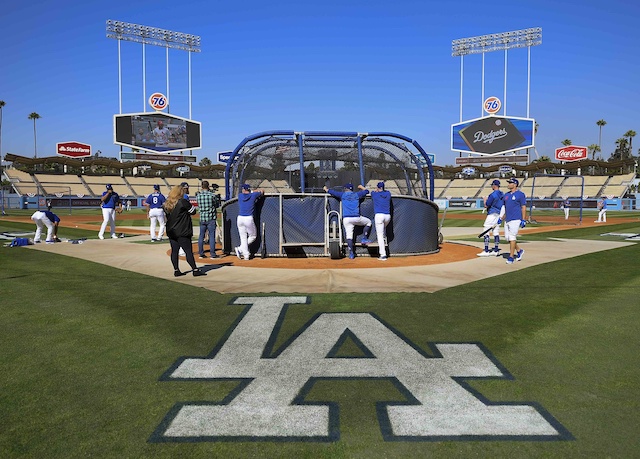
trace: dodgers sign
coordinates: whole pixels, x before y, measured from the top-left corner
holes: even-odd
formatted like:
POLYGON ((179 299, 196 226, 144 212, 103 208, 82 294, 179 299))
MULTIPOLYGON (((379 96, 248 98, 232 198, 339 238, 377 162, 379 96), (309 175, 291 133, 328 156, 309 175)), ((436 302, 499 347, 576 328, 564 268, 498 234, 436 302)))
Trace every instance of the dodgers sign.
POLYGON ((529 148, 534 146, 534 133, 535 119, 510 117, 488 116, 452 125, 451 149, 455 151, 494 155, 529 148))
POLYGON ((566 440, 574 437, 537 403, 491 402, 465 384, 465 379, 494 378, 512 379, 509 374, 481 343, 432 343, 427 353, 371 313, 320 313, 276 350, 275 345, 287 308, 304 307, 310 302, 306 296, 296 297, 240 297, 230 305, 246 305, 240 317, 208 357, 182 357, 161 377, 162 381, 240 381, 238 387, 220 402, 179 401, 170 411, 150 439, 155 442, 234 441, 337 441, 340 435, 338 405, 331 402, 307 402, 305 398, 318 380, 361 379, 391 381, 407 401, 401 402, 378 402, 378 419, 383 438, 388 441, 483 440, 566 440), (340 354, 340 348, 347 339, 355 343, 361 354, 352 358, 340 354))

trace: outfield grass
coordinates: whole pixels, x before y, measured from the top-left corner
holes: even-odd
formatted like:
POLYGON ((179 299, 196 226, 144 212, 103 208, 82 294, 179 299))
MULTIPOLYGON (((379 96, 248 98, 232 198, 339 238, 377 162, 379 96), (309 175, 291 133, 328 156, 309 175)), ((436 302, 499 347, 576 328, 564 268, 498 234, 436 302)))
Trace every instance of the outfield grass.
MULTIPOLYGON (((384 442, 374 407, 379 400, 403 400, 403 396, 387 380, 318 381, 307 396, 308 401, 336 401, 340 408, 340 439, 333 443, 259 442, 150 443, 148 439, 175 403, 195 400, 220 401, 238 384, 233 381, 158 381, 180 356, 207 356, 244 309, 229 304, 235 297, 140 275, 91 262, 23 248, 0 248, 0 361, 3 375, 0 379, 0 449, 2 457, 66 458, 81 457, 172 457, 413 458, 522 457, 569 458, 602 457, 623 458, 640 457, 637 438, 640 368, 638 325, 640 321, 640 244, 541 265, 430 294, 393 293, 308 295, 311 304, 290 306, 274 346, 281 346, 318 312, 372 312, 424 350, 430 342, 481 342, 512 374, 515 380, 476 380, 468 383, 490 401, 538 402, 572 434, 574 441, 506 441, 384 442)), ((590 228, 577 228, 553 237, 597 238, 590 228)), ((16 227, 0 220, 0 229, 16 227)))

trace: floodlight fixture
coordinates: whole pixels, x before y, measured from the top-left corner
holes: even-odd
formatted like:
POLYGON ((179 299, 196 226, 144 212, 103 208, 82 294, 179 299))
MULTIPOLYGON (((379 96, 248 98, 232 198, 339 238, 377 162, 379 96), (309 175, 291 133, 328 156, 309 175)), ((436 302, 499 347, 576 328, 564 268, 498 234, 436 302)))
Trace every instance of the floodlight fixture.
POLYGON ((112 20, 107 20, 106 25, 106 37, 114 39, 128 41, 182 50, 192 52, 201 52, 201 37, 196 35, 189 34, 136 24, 112 20))
POLYGON ((542 44, 542 28, 537 27, 508 32, 458 39, 452 41, 452 56, 454 57, 472 54, 478 54, 496 51, 536 46, 542 44))

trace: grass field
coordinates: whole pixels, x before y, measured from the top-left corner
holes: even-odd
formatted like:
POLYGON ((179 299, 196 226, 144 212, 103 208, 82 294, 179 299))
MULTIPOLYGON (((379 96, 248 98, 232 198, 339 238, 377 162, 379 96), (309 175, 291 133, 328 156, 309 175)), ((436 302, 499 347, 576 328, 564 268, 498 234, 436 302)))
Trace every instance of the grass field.
MULTIPOLYGON (((430 294, 307 294, 307 304, 289 306, 270 349, 284 348, 320 313, 371 313, 426 353, 432 353, 429 343, 481 343, 514 379, 470 379, 465 383, 477 394, 492 402, 538 404, 568 431, 567 439, 548 441, 505 439, 426 441, 385 441, 376 406, 379 401, 406 401, 406 395, 387 378, 320 379, 305 393, 305 403, 335 402, 339 408, 338 438, 333 441, 232 441, 153 442, 153 436, 171 409, 182 402, 224 402, 242 380, 164 380, 163 375, 183 356, 207 357, 242 317, 245 307, 232 304, 236 297, 115 269, 96 263, 23 248, 0 248, 0 339, 2 376, 0 380, 0 456, 10 458, 141 457, 370 458, 465 457, 625 458, 640 457, 638 441, 640 361, 638 327, 640 320, 640 244, 541 265, 430 294)), ((527 235, 532 240, 553 237, 599 239, 602 229, 589 227, 560 231, 527 235)), ((96 237, 95 231, 64 227, 60 237, 96 237)), ((606 231, 640 232, 640 221, 609 226, 606 231)), ((0 220, 0 231, 32 230, 34 226, 0 220)), ((458 218, 446 221, 445 226, 478 226, 478 219, 465 220, 462 212, 458 218)), ((348 343, 341 349, 347 356, 357 352, 359 347, 348 343)))

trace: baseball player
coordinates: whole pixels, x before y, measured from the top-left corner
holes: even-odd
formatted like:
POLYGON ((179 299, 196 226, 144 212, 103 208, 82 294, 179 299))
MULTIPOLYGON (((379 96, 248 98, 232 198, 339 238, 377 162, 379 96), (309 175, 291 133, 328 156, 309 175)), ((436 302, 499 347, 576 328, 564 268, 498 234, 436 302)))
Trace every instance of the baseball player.
POLYGON ((154 191, 147 198, 143 204, 147 209, 147 216, 150 221, 150 230, 151 242, 162 241, 162 240, 166 225, 165 214, 163 209, 163 205, 167 198, 160 192, 160 186, 156 184, 153 187, 154 191), (159 223, 159 229, 156 237, 156 227, 159 223))
POLYGON ((101 206, 103 217, 103 221, 98 236, 100 240, 104 239, 104 233, 108 223, 110 226, 111 237, 117 240, 115 221, 116 213, 122 213, 122 204, 119 196, 113 189, 112 184, 106 184, 106 191, 102 193, 101 202, 101 206))
POLYGON ((377 183, 377 189, 371 193, 374 209, 374 219, 379 249, 379 256, 378 260, 385 261, 387 260, 386 244, 387 244, 386 233, 386 228, 391 220, 391 193, 385 190, 385 185, 382 181, 377 183))
POLYGON ((368 238, 371 228, 372 223, 370 219, 360 215, 360 200, 370 192, 361 185, 358 185, 359 192, 353 192, 354 187, 350 183, 344 185, 342 192, 331 190, 324 186, 323 189, 332 196, 342 201, 343 218, 350 260, 355 258, 354 230, 355 226, 364 226, 363 235, 361 241, 361 245, 366 245, 370 242, 368 238))
POLYGON ((489 249, 491 231, 484 235, 484 250, 476 255, 481 257, 496 256, 500 256, 500 247, 499 249, 500 238, 499 233, 500 215, 503 205, 502 199, 504 194, 500 189, 500 180, 493 180, 491 184, 492 191, 485 201, 485 207, 487 214, 483 227, 487 230, 493 227, 494 245, 493 249, 489 249))
POLYGON ((49 210, 44 211, 35 211, 31 218, 37 226, 34 238, 34 243, 40 243, 43 226, 47 227, 46 244, 52 244, 60 241, 57 237, 57 232, 60 219, 58 216, 49 210))
POLYGON ((508 264, 513 264, 515 259, 520 262, 524 254, 524 250, 519 248, 517 241, 517 236, 519 228, 524 228, 526 225, 526 196, 522 191, 518 190, 519 182, 515 177, 507 180, 509 191, 503 195, 503 201, 504 205, 500 213, 500 218, 505 221, 504 229, 505 237, 509 242, 510 248, 509 256, 506 262, 508 264))
POLYGON ((598 215, 598 219, 594 222, 600 223, 601 222, 606 222, 607 203, 605 197, 601 197, 597 204, 597 207, 599 211, 598 215))
POLYGON ((569 214, 571 205, 571 201, 567 197, 563 202, 563 208, 565 216, 565 220, 568 220, 569 218, 569 214))
POLYGON ((257 199, 261 197, 264 193, 262 189, 257 189, 252 192, 250 185, 246 183, 242 185, 242 191, 238 198, 239 213, 237 219, 237 226, 241 243, 239 247, 235 247, 236 256, 240 259, 249 260, 251 255, 249 247, 257 238, 257 230, 253 216, 257 199))

